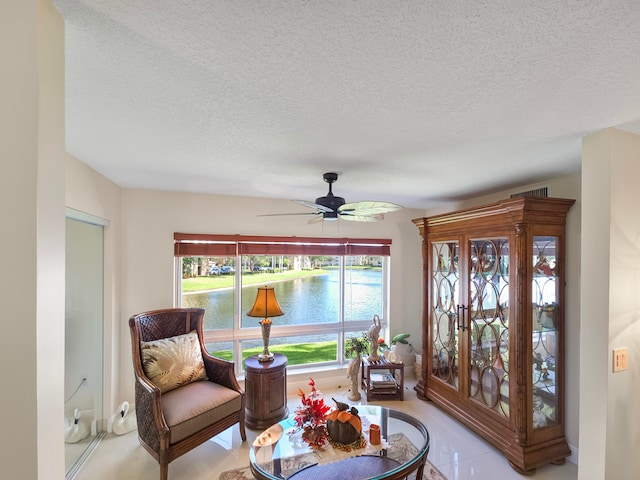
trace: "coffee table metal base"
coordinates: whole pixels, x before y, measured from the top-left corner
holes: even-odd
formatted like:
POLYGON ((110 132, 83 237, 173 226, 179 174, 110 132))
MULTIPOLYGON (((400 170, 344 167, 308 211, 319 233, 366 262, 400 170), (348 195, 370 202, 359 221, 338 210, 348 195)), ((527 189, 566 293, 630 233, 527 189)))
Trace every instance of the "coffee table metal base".
POLYGON ((392 459, 384 456, 364 455, 349 458, 321 466, 317 464, 306 468, 289 477, 289 479, 298 480, 316 480, 319 478, 334 478, 342 480, 359 480, 376 476, 381 475, 393 469, 398 467, 399 463, 392 459))

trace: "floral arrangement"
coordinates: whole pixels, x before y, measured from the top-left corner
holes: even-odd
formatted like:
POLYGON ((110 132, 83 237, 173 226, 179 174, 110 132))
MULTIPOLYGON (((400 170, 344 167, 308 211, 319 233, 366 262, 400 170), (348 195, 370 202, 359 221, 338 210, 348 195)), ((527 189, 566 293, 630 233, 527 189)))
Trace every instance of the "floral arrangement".
POLYGON ((378 343, 379 347, 386 350, 391 347, 396 345, 396 343, 406 344, 411 345, 406 339, 411 335, 407 333, 402 333, 398 334, 392 338, 388 345, 383 338, 378 338, 378 343))
POLYGON ((303 429, 302 438, 306 442, 313 448, 321 448, 326 445, 328 437, 328 432, 326 428, 326 416, 330 408, 321 397, 321 393, 316 390, 313 378, 310 378, 311 393, 307 396, 302 389, 298 389, 298 394, 301 398, 302 405, 296 408, 294 418, 297 425, 303 429))

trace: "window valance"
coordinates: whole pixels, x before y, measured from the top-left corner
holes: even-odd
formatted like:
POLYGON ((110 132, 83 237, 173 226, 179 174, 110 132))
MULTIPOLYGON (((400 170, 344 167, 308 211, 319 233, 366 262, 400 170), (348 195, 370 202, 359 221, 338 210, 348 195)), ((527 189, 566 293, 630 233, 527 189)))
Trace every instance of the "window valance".
POLYGON ((361 239, 310 237, 297 237, 234 235, 204 234, 174 233, 174 253, 175 257, 196 256, 224 256, 247 255, 347 255, 390 256, 390 247, 392 243, 390 239, 361 239))

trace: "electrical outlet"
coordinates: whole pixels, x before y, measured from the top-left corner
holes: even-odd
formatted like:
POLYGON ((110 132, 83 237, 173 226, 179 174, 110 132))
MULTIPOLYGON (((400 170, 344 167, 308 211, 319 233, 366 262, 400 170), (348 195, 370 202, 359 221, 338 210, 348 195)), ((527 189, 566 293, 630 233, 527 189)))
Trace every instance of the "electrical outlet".
POLYGON ((628 368, 628 350, 626 347, 624 348, 613 349, 613 372, 617 372, 625 370, 628 368))

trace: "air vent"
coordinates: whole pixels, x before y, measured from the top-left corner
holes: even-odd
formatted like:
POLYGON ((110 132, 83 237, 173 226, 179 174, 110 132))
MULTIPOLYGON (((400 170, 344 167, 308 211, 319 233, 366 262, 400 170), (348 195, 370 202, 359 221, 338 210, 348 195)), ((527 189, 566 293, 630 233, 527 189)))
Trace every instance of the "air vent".
POLYGON ((524 197, 548 197, 548 187, 542 187, 544 188, 540 188, 524 192, 513 194, 512 193, 511 198, 524 197))

